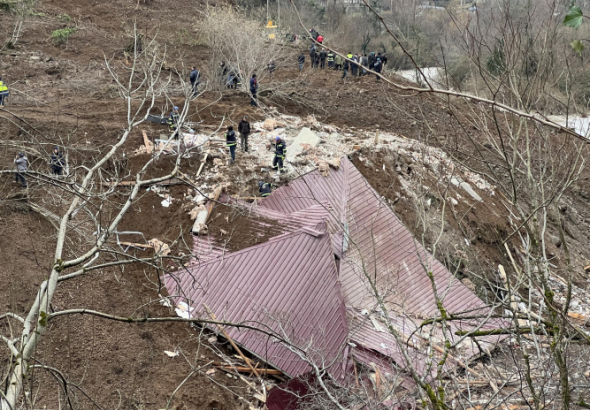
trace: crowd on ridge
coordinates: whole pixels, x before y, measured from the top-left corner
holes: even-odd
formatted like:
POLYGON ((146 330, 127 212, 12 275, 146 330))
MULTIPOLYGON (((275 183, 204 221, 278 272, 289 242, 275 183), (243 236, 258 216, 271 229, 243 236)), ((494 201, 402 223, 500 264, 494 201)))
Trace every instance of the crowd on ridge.
MULTIPOLYGON (((314 40, 309 50, 310 64, 311 69, 325 69, 337 71, 342 70, 342 79, 345 83, 349 75, 361 77, 369 74, 368 69, 378 73, 376 77, 379 81, 379 76, 387 62, 387 58, 384 52, 364 54, 360 53, 354 54, 350 52, 346 55, 346 59, 323 46, 319 48, 317 44, 323 45, 324 37, 312 27, 309 32, 314 40)), ((224 60, 219 64, 219 72, 223 83, 227 88, 236 89, 242 87, 242 76, 239 71, 228 66, 224 60)), ((15 166, 15 179, 24 189, 28 186, 25 178, 29 165, 29 161, 23 152, 19 152, 14 160, 15 166)), ((287 148, 284 138, 277 136, 274 141, 275 151, 272 168, 280 172, 285 170, 284 164, 287 148)), ((64 172, 65 162, 63 155, 56 145, 49 160, 52 174, 60 177, 64 172)), ((172 139, 178 139, 179 135, 180 119, 179 108, 175 105, 166 119, 172 139)), ((237 136, 232 126, 228 126, 224 135, 230 156, 230 164, 234 163, 236 158, 237 136)), ((245 115, 238 126, 242 152, 248 152, 248 138, 252 128, 245 115)), ((190 72, 189 79, 191 86, 191 93, 193 97, 197 95, 201 79, 201 74, 194 65, 190 72)), ((253 73, 249 81, 250 101, 251 106, 257 106, 258 82, 257 75, 253 73)), ((0 78, 0 106, 4 105, 9 93, 8 88, 0 78)), ((263 197, 270 195, 272 184, 260 181, 259 190, 263 197)), ((305 68, 306 55, 302 52, 297 58, 300 73, 305 68)), ((271 80, 277 68, 275 61, 271 60, 267 66, 271 80)))

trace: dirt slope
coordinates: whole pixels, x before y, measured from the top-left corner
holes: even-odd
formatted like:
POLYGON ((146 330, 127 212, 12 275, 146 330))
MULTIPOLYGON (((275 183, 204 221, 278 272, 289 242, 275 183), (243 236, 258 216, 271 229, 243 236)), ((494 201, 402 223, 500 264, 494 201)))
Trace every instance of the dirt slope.
MULTIPOLYGON (((41 1, 28 22, 16 49, 1 55, 1 71, 12 87, 7 111, 0 111, 0 139, 7 142, 26 139, 29 131, 45 141, 40 154, 28 154, 35 168, 47 171, 45 159, 53 144, 72 144, 88 154, 76 159, 80 165, 116 139, 124 125, 123 106, 104 67, 104 57, 112 58, 120 70, 134 20, 139 28, 150 33, 158 31, 161 44, 167 47, 167 63, 178 68, 204 64, 210 56, 210 50, 194 43, 200 38, 195 24, 205 2, 169 0, 59 1, 41 1), (51 31, 68 26, 78 28, 65 45, 53 45, 51 31), (14 122, 28 131, 23 132, 14 122)), ((103 408, 164 408, 168 397, 194 367, 215 359, 209 343, 199 341, 197 332, 186 325, 133 326, 84 317, 73 317, 53 322, 36 358, 43 363, 57 368, 103 408), (162 351, 182 351, 181 355, 170 359, 162 351)), ((274 97, 262 100, 292 115, 314 114, 323 122, 354 130, 385 130, 450 150, 460 143, 455 113, 444 101, 430 96, 399 92, 367 76, 343 86, 339 73, 307 69, 291 92, 296 100, 274 97)), ((0 313, 6 310, 25 312, 53 260, 55 228, 44 218, 29 209, 19 194, 11 175, 0 174, 0 283, 10 284, 0 288, 0 313)), ((157 297, 157 273, 138 264, 121 270, 107 269, 61 287, 53 310, 85 306, 122 316, 134 314, 139 305, 142 314, 169 315, 169 310, 152 301, 157 297)), ((147 191, 122 223, 121 230, 142 230, 148 239, 155 237, 170 243, 182 237, 190 245, 188 214, 178 204, 162 209, 159 196, 147 191)), ((238 396, 246 392, 245 384, 218 371, 209 378, 201 376, 191 378, 178 393, 174 403, 177 408, 233 409, 245 406, 238 396)), ((499 208, 484 206, 461 210, 472 229, 469 233, 483 264, 492 270, 501 257, 498 240, 507 230, 499 208)), ((590 261, 587 199, 590 195, 587 175, 569 198, 569 230, 576 255, 590 261)), ((232 91, 208 109, 190 118, 202 119, 205 125, 216 127, 224 115, 235 125, 244 114, 254 120, 264 118, 266 113, 248 106, 248 96, 232 91)), ((380 182, 379 168, 393 166, 391 158, 362 152, 373 161, 370 167, 355 158, 355 163, 381 194, 395 201, 395 192, 380 182)), ((56 406, 59 386, 47 372, 35 371, 38 405, 56 406)), ((17 144, 0 144, 0 169, 11 169, 15 152, 22 148, 17 144)), ((403 200, 395 203, 395 211, 412 230, 417 222, 410 203, 403 200)), ((133 134, 124 151, 128 154, 143 142, 140 131, 133 134)), ((278 70, 275 82, 298 77, 294 62, 293 70, 278 70)), ((172 165, 164 160, 150 171, 150 175, 163 175, 172 165)), ((219 98, 211 92, 195 102, 198 107, 205 107, 219 98)), ((180 95, 171 93, 172 101, 158 100, 157 108, 165 113, 180 95)), ((194 173, 200 163, 188 161, 182 163, 182 172, 194 173)), ((46 200, 43 191, 33 185, 29 195, 36 200, 46 200)), ((162 127, 141 125, 152 138, 162 132, 162 127)), ((94 408, 91 401, 78 392, 80 408, 94 408)), ((9 28, 12 16, 1 13, 0 24, 9 28)), ((172 197, 181 198, 187 188, 173 188, 172 197)), ((261 83, 261 94, 274 86, 261 83)), ((138 164, 132 159, 128 165, 131 170, 138 164)), ((0 348, 0 359, 8 353, 0 348)), ((240 157, 237 165, 247 164, 240 157)))

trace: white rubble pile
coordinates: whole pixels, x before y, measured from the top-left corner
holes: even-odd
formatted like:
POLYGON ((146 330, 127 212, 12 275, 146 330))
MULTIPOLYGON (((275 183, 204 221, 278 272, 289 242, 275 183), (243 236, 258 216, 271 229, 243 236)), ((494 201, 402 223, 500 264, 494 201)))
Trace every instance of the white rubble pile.
MULTIPOLYGON (((495 195, 495 188, 482 177, 459 166, 443 151, 420 142, 400 136, 379 131, 375 133, 358 130, 352 127, 344 129, 328 124, 322 124, 313 116, 301 118, 295 116, 279 114, 276 110, 271 109, 272 118, 251 123, 252 133, 249 137, 249 153, 242 152, 239 142, 236 154, 238 162, 234 165, 229 166, 229 153, 222 142, 215 143, 214 140, 221 141, 224 133, 220 130, 217 136, 212 137, 212 142, 203 146, 203 150, 214 155, 214 168, 203 171, 204 180, 219 179, 240 183, 236 178, 235 167, 244 167, 244 159, 248 168, 257 171, 250 179, 278 178, 278 174, 264 174, 271 169, 274 153, 274 142, 276 137, 281 137, 287 144, 287 155, 285 161, 286 173, 293 176, 319 169, 324 174, 328 173, 330 168, 338 168, 337 160, 343 156, 365 147, 375 151, 387 149, 400 154, 413 164, 412 169, 417 170, 422 169, 434 176, 440 184, 452 186, 464 194, 455 193, 450 199, 453 205, 463 202, 482 202, 481 190, 490 196, 495 195)), ((402 181, 410 177, 404 175, 401 179, 404 190, 412 190, 411 181, 402 181)), ((403 174, 398 167, 398 174, 403 174)))

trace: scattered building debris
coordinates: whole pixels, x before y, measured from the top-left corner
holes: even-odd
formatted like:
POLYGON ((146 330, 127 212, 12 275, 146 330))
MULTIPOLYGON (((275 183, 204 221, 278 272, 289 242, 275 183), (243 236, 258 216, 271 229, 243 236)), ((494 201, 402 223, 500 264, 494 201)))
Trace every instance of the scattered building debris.
MULTIPOLYGON (((399 371, 406 365, 392 333, 385 331, 390 323, 408 340, 415 368, 425 371, 438 356, 426 355, 428 338, 440 355, 444 341, 438 328, 430 326, 418 330, 423 317, 432 317, 437 308, 423 263, 430 267, 441 293, 445 294, 445 305, 452 311, 488 312, 489 308, 419 244, 346 157, 338 162, 325 163, 317 171, 305 174, 275 191, 270 197, 251 205, 226 196, 218 199, 284 223, 297 222, 281 234, 261 244, 233 252, 225 252, 221 238, 210 238, 207 252, 203 236, 195 241, 195 251, 201 262, 165 277, 165 282, 172 299, 178 303, 189 302, 194 317, 209 317, 208 306, 219 313, 220 319, 235 322, 248 320, 263 324, 265 328, 291 335, 293 345, 313 340, 313 351, 321 352, 322 360, 335 362, 330 371, 338 380, 351 371, 352 360, 368 365, 375 364, 383 377, 401 377, 405 388, 412 389, 413 381, 399 371), (386 321, 376 307, 375 298, 362 275, 365 270, 378 273, 377 285, 386 297, 390 316, 386 321), (274 264, 268 264, 265 256, 278 253, 282 255, 274 264), (340 348, 350 342, 344 357, 340 348), (370 266, 359 265, 359 261, 366 261, 370 266), (194 280, 202 285, 193 286, 194 280)), ((268 344, 268 337, 251 330, 227 329, 227 337, 292 378, 309 371, 309 364, 278 340, 268 344)), ((503 336, 487 336, 463 342, 445 366, 465 365, 468 359, 479 354, 482 349, 491 349, 503 336)), ((478 321, 449 322, 453 330, 477 328, 478 321)), ((482 327, 499 326, 495 321, 482 327)))
POLYGON ((291 143, 288 149, 287 154, 287 160, 292 161, 295 157, 299 155, 304 151, 309 151, 314 148, 320 143, 321 139, 312 131, 308 127, 304 127, 297 136, 291 143))

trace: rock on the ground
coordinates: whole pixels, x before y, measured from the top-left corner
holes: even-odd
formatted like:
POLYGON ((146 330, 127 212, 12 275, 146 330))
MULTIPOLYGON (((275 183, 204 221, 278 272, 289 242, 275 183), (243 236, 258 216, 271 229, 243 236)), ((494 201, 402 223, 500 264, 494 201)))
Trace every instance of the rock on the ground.
POLYGON ((276 127, 277 129, 278 125, 277 121, 271 118, 269 118, 264 121, 262 125, 262 128, 268 131, 273 131, 276 127))
POLYGON ((308 126, 310 128, 319 128, 321 125, 314 115, 309 115, 305 118, 304 123, 304 125, 308 126))
POLYGON ((463 181, 461 181, 454 177, 451 178, 451 183, 456 186, 459 187, 463 188, 472 198, 478 202, 482 202, 483 200, 473 189, 470 184, 467 183, 463 181))
POLYGON ((311 149, 316 147, 320 143, 320 139, 310 128, 304 127, 290 145, 287 150, 287 159, 291 161, 305 149, 311 149))

